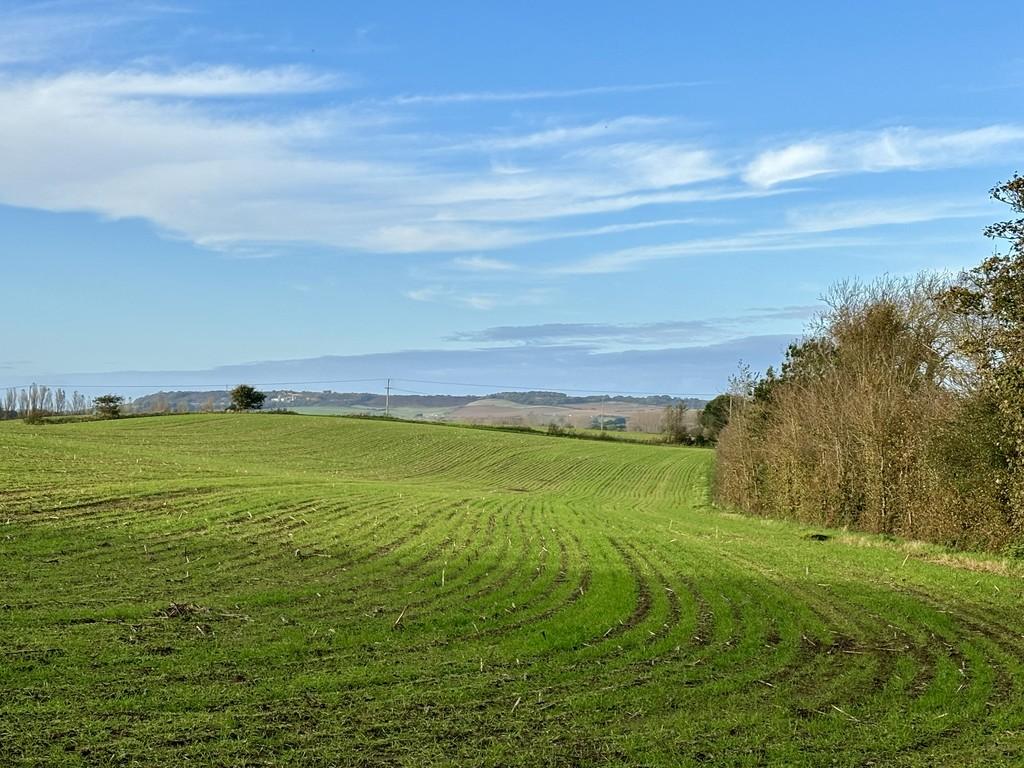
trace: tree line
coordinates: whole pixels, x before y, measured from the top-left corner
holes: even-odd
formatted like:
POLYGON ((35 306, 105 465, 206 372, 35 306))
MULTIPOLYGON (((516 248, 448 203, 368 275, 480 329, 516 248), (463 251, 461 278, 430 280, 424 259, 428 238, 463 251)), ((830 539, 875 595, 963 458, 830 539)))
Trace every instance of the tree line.
MULTIPOLYGON (((91 398, 75 391, 69 396, 63 388, 34 384, 22 388, 10 387, 5 390, 0 401, 0 420, 20 418, 30 423, 39 423, 55 417, 74 416, 93 416, 101 418, 120 418, 123 406, 136 415, 163 413, 168 411, 158 407, 154 410, 142 411, 132 408, 132 403, 125 404, 124 396, 110 393, 91 398)), ((240 384, 229 392, 230 403, 226 410, 239 411, 261 410, 267 395, 246 384, 240 384)), ((209 410, 213 410, 211 401, 209 410)))
MULTIPOLYGON (((1024 551, 1024 217, 986 227, 985 235, 1007 242, 1009 247, 955 278, 925 273, 915 278, 885 278, 868 284, 852 281, 833 287, 825 298, 825 308, 801 340, 790 346, 780 367, 759 376, 741 375, 733 384, 730 415, 717 441, 715 492, 718 501, 760 514, 941 542, 957 546, 1024 551)), ((1024 213, 1024 178, 1016 176, 990 193, 1018 214, 1024 213)))
POLYGON ((23 418, 29 421, 37 421, 47 416, 80 415, 90 413, 93 407, 93 401, 77 391, 68 394, 64 389, 34 384, 21 388, 10 387, 5 390, 0 401, 0 419, 10 419, 23 418))

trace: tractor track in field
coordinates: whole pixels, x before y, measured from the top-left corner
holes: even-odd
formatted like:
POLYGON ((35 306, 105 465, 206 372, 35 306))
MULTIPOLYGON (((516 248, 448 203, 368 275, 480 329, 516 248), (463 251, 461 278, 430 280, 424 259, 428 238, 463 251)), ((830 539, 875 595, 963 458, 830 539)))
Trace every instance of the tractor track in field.
POLYGON ((986 588, 973 593, 939 565, 903 562, 898 551, 873 550, 870 568, 855 547, 809 548, 798 527, 717 513, 707 504, 707 452, 374 421, 243 417, 6 428, 20 468, 32 468, 35 446, 53 437, 47 456, 71 455, 47 486, 44 466, 0 492, 0 580, 11 588, 0 599, 0 642, 10 649, 0 676, 12 693, 0 706, 1 755, 70 754, 88 741, 97 762, 286 763, 289 748, 307 757, 323 747, 344 764, 472 764, 474 754, 494 754, 494 764, 716 764, 730 754, 741 764, 927 765, 957 754, 966 765, 1024 765, 1024 667, 1024 618, 1017 609, 1023 591, 1010 575, 970 575, 986 588), (118 489, 117 477, 130 477, 134 490, 118 489))
MULTIPOLYGON (((912 658, 915 665, 913 676, 903 687, 905 708, 929 695, 934 686, 939 686, 939 669, 944 662, 959 674, 952 680, 958 685, 954 695, 973 682, 972 668, 967 661, 967 651, 957 644, 964 641, 963 633, 958 631, 951 635, 936 634, 935 628, 917 627, 928 636, 914 636, 883 616, 868 616, 855 621, 844 615, 841 625, 837 608, 823 600, 822 594, 790 582, 780 581, 786 593, 795 595, 829 625, 844 627, 830 642, 805 641, 793 663, 778 672, 772 680, 790 685, 811 703, 795 710, 805 718, 830 709, 850 718, 855 718, 849 713, 865 706, 872 707, 872 697, 879 697, 896 679, 897 662, 902 658, 912 658), (848 662, 837 666, 848 666, 850 657, 856 659, 869 658, 875 665, 868 678, 860 680, 833 675, 834 683, 817 671, 826 658, 826 674, 841 661, 848 662)), ((995 678, 991 687, 982 692, 988 702, 1012 700, 1016 694, 1013 673, 989 657, 989 670, 995 678)), ((916 738, 905 750, 911 751, 935 745, 944 738, 941 733, 916 738)), ((914 598, 931 605, 934 598, 919 591, 914 598)), ((746 559, 745 567, 756 568, 757 564, 746 559)), ((956 624, 968 627, 959 615, 956 624)))

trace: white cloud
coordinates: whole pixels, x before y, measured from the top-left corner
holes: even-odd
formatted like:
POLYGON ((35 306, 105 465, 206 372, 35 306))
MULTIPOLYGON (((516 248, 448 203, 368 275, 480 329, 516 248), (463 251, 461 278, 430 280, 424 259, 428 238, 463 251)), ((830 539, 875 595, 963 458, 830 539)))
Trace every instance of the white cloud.
POLYGON ((628 271, 648 262, 707 254, 725 254, 729 253, 813 250, 863 245, 869 242, 863 238, 830 238, 779 232, 756 232, 747 234, 720 238, 700 238, 649 246, 639 246, 602 253, 550 269, 549 273, 578 275, 589 274, 608 274, 628 271))
POLYGON ((618 196, 637 191, 694 184, 727 176, 730 172, 716 161, 712 151, 671 144, 646 144, 618 143, 580 150, 555 161, 555 168, 543 172, 521 171, 513 175, 506 174, 474 178, 464 183, 456 183, 432 195, 432 200, 440 204, 483 203, 497 201, 534 201, 544 199, 544 205, 589 200, 593 198, 618 196))
MULTIPOLYGON (((456 251, 476 248, 487 249, 506 248, 539 242, 577 238, 584 238, 671 226, 710 223, 706 220, 690 218, 645 221, 578 229, 545 230, 533 228, 509 229, 491 228, 478 225, 454 225, 441 222, 420 226, 383 226, 362 242, 367 250, 407 253, 427 251, 456 251)), ((510 271, 519 268, 509 262, 479 257, 470 257, 465 259, 455 259, 453 263, 464 269, 480 272, 510 271)))
POLYGON ((497 259, 480 256, 473 256, 471 257, 461 257, 453 260, 453 264, 457 267, 464 270, 478 272, 507 272, 517 270, 517 266, 509 262, 497 259))
MULTIPOLYGON (((480 254, 537 242, 604 236, 711 221, 680 215, 680 206, 793 193, 780 181, 824 173, 961 163, 1024 139, 1024 128, 1005 125, 944 134, 908 128, 870 134, 844 134, 761 154, 746 169, 753 186, 738 185, 734 154, 692 142, 672 141, 657 118, 630 116, 508 138, 501 162, 481 163, 480 148, 469 141, 459 150, 388 110, 353 107, 312 108, 286 97, 344 87, 345 77, 298 67, 252 68, 224 66, 151 69, 138 67, 72 71, 49 76, 0 74, 0 204, 58 211, 89 211, 111 219, 140 218, 176 237, 237 256, 262 257, 307 245, 375 253, 470 252, 461 268, 479 273, 499 271, 480 254), (566 224, 563 219, 638 210, 650 206, 675 206, 670 215, 627 222, 566 224), (645 140, 622 140, 622 132, 659 130, 645 140)), ((725 248, 788 248, 779 232, 643 246, 663 250, 604 252, 561 268, 566 272, 613 271, 647 260, 725 248)), ((856 221, 918 217, 926 214, 891 210, 805 212, 809 220, 790 220, 791 228, 809 231, 864 226, 856 221)), ((475 305, 495 300, 484 295, 475 305)))
POLYGON ((665 145, 611 145, 605 155, 598 151, 566 156, 544 173, 525 168, 515 174, 463 165, 454 171, 419 150, 428 139, 399 125, 395 133, 389 115, 348 109, 275 111, 272 97, 335 88, 345 80, 299 68, 248 69, 229 67, 190 68, 177 70, 74 71, 48 77, 0 77, 0 203, 58 211, 90 211, 113 219, 143 218, 172 234, 221 251, 265 255, 288 245, 317 244, 341 249, 377 252, 478 251, 561 237, 595 236, 620 229, 563 230, 557 227, 523 229, 526 223, 577 213, 627 209, 650 203, 637 189, 709 178, 718 173, 708 153, 665 145), (229 109, 209 97, 260 98, 258 109, 229 109), (668 175, 658 178, 651 152, 673 161, 668 175))
POLYGON ((284 67, 264 69, 249 69, 226 66, 197 67, 167 72, 157 72, 141 70, 118 70, 106 72, 74 72, 29 83, 29 87, 48 97, 78 99, 90 96, 114 97, 118 96, 203 98, 208 97, 272 95, 321 91, 343 86, 348 80, 337 74, 316 73, 301 67, 284 67))
POLYGON ((397 105, 436 105, 485 102, 510 102, 544 100, 651 91, 677 88, 703 84, 694 82, 666 82, 643 84, 599 86, 571 89, 545 89, 514 91, 486 91, 431 94, 403 94, 387 99, 385 103, 397 105))
POLYGON ((407 291, 403 295, 412 300, 422 302, 439 302, 479 310, 490 310, 501 307, 529 306, 547 303, 553 294, 549 288, 530 288, 526 289, 482 292, 457 290, 447 286, 434 284, 407 291))
POLYGON ((435 286, 426 286, 421 288, 410 290, 405 292, 405 296, 413 301, 426 302, 435 301, 446 293, 445 289, 435 286))
POLYGON ((9 7, 0 9, 0 65, 35 62, 79 52, 85 48, 95 35, 118 28, 160 11, 141 2, 130 6, 108 7, 101 13, 90 13, 67 3, 42 3, 17 7, 12 3, 9 7))
POLYGON ((627 181, 628 186, 641 189, 654 189, 688 185, 721 178, 731 175, 731 170, 718 162, 712 152, 705 149, 669 144, 644 143, 626 143, 584 150, 579 154, 601 167, 609 168, 619 172, 627 181))
POLYGON ((559 238, 580 237, 619 233, 671 226, 713 223, 709 219, 685 218, 683 219, 675 219, 653 220, 630 223, 608 225, 580 230, 560 232, 555 237, 559 238))
POLYGON ((407 224, 389 224, 383 223, 355 236, 353 242, 361 250, 380 252, 401 253, 462 251, 475 249, 486 250, 509 247, 538 239, 544 236, 531 237, 523 233, 477 225, 462 225, 443 222, 419 222, 407 224))
POLYGON ((474 309, 483 310, 488 310, 493 309, 498 305, 496 297, 492 294, 488 295, 470 295, 459 298, 462 303, 474 309))
POLYGON ((747 183, 760 187, 767 187, 789 181, 827 174, 876 172, 896 170, 919 170, 943 167, 955 167, 992 158, 994 153, 1015 145, 1024 145, 1024 125, 992 125, 975 129, 945 132, 907 127, 891 128, 875 132, 839 134, 796 143, 777 149, 762 152, 749 163, 744 174, 747 183))
POLYGON ((625 116, 584 125, 551 127, 543 130, 525 134, 486 137, 455 146, 455 149, 473 148, 488 151, 531 149, 567 144, 576 144, 596 139, 604 139, 625 133, 641 132, 663 127, 672 122, 666 118, 635 116, 625 116))
POLYGON ((792 209, 785 213, 786 228, 760 230, 726 237, 693 239, 627 248, 601 253, 570 263, 547 269, 548 274, 601 274, 627 271, 647 262, 706 254, 819 250, 876 245, 877 240, 861 236, 834 237, 829 233, 896 225, 902 225, 951 219, 991 216, 991 210, 982 204, 966 202, 929 199, 889 199, 869 201, 850 201, 792 209))
POLYGON ((793 190, 742 190, 703 187, 696 189, 644 192, 627 191, 618 194, 585 196, 554 195, 516 200, 463 200, 459 206, 442 209, 438 215, 438 220, 502 222, 537 221, 566 217, 620 212, 648 206, 738 200, 786 194, 793 190))
POLYGON ((779 150, 766 151, 755 158, 746 169, 744 176, 747 181, 756 186, 771 186, 780 182, 828 173, 833 170, 830 147, 813 141, 789 146, 779 150))
POLYGON ((982 217, 991 214, 988 207, 977 203, 934 200, 889 199, 868 201, 852 201, 795 209, 787 212, 786 219, 791 228, 803 232, 825 232, 927 222, 950 219, 982 217))

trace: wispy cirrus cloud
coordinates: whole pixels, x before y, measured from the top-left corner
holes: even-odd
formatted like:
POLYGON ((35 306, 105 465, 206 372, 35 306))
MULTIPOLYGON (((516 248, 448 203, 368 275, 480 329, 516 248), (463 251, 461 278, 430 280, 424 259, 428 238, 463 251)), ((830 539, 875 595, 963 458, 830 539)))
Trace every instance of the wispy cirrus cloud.
POLYGON ((725 237, 695 238, 603 252, 550 268, 551 272, 559 274, 607 274, 632 270, 646 263, 709 254, 792 252, 878 245, 878 237, 868 233, 853 235, 851 231, 963 218, 983 218, 993 214, 989 206, 972 202, 927 199, 848 200, 838 203, 798 207, 784 212, 785 227, 753 231, 725 237))
POLYGON ((586 187, 578 191, 592 193, 573 195, 559 193, 561 181, 553 180, 548 193, 509 199, 491 199, 484 190, 476 199, 466 199, 441 209, 437 219, 471 222, 514 223, 620 213, 655 206, 721 203, 770 197, 793 193, 793 189, 738 189, 724 184, 694 188, 647 191, 630 190, 600 194, 596 193, 602 186, 586 187))
MULTIPOLYGON (((110 218, 142 218, 166 231, 212 249, 244 255, 314 244, 343 250, 388 253, 486 251, 570 238, 584 239, 677 226, 708 224, 707 218, 673 216, 584 226, 566 224, 571 217, 619 214, 655 206, 732 202, 794 192, 791 187, 775 188, 775 182, 844 167, 828 158, 843 155, 833 148, 801 161, 796 151, 777 156, 775 168, 767 168, 765 155, 754 161, 761 186, 743 187, 735 179, 738 166, 717 149, 664 138, 624 141, 587 135, 547 158, 539 169, 525 162, 512 173, 468 163, 451 167, 419 152, 425 138, 387 114, 338 107, 273 110, 275 98, 341 88, 348 84, 344 76, 295 67, 261 69, 192 66, 175 70, 116 69, 103 72, 78 70, 47 76, 0 74, 0 203, 59 211, 91 211, 110 218), (245 101, 248 110, 224 110, 218 103, 222 97, 245 101)), ((580 274, 622 271, 648 261, 699 253, 834 247, 833 243, 776 231, 743 235, 695 238, 607 251, 564 264, 548 274, 580 274)), ((872 162, 870 169, 937 163, 948 149, 952 164, 986 148, 1024 139, 1024 128, 1000 126, 946 135, 906 131, 857 143, 857 147, 891 145, 888 162, 872 162), (910 137, 924 137, 910 154, 910 137)), ((812 226, 807 220, 790 222, 806 233, 812 226)), ((872 214, 899 221, 892 209, 872 214)), ((950 210, 928 216, 962 215, 950 210)))
POLYGON ((757 187, 768 187, 789 181, 830 174, 869 173, 899 170, 918 170, 941 167, 954 167, 979 160, 1009 146, 1024 144, 1024 125, 997 124, 968 130, 948 131, 926 130, 910 127, 896 127, 874 132, 836 134, 802 141, 762 152, 749 163, 744 172, 744 179, 757 187))
MULTIPOLYGON (((734 217, 688 211, 698 206, 726 207, 801 191, 784 182, 828 174, 954 166, 1024 142, 1024 127, 1007 124, 944 132, 909 127, 822 136, 751 155, 745 148, 724 146, 707 128, 698 135, 681 117, 634 114, 510 117, 486 130, 438 135, 425 127, 423 114, 406 106, 529 102, 560 102, 622 94, 667 91, 697 84, 681 82, 600 84, 576 88, 411 94, 376 99, 345 97, 360 81, 351 74, 299 66, 153 65, 137 59, 118 66, 0 67, 0 204, 56 211, 86 211, 111 219, 142 219, 171 235, 235 257, 265 257, 315 245, 339 252, 474 254, 448 265, 472 275, 512 274, 542 279, 634 269, 645 263, 697 254, 830 248, 853 240, 827 237, 832 230, 864 228, 870 222, 895 222, 967 215, 951 209, 927 213, 890 209, 802 212, 786 217, 787 228, 714 235, 713 227, 734 217), (565 244, 545 270, 526 270, 506 251, 540 243, 565 244)), ((69 19, 70 29, 101 31, 159 11, 142 7, 125 14, 78 13, 76 4, 35 5, 32 12, 0 13, 0 42, 69 19)), ((475 305, 500 305, 500 297, 483 297, 475 305)))
POLYGON ((176 69, 73 70, 54 75, 0 74, 0 203, 58 211, 91 211, 112 219, 141 218, 172 234, 213 249, 241 255, 281 252, 282 248, 315 244, 346 250, 377 252, 482 251, 565 237, 589 237, 663 225, 661 221, 593 227, 528 226, 581 211, 627 210, 651 203, 641 192, 698 183, 724 174, 710 151, 667 143, 608 143, 563 153, 544 171, 528 167, 512 175, 493 169, 433 163, 421 150, 424 137, 395 122, 386 112, 341 107, 274 108, 275 98, 340 89, 351 83, 344 75, 294 67, 256 68, 194 65, 176 69), (225 109, 219 102, 226 97, 244 103, 245 109, 225 109), (530 215, 519 206, 545 211, 543 216, 530 215), (475 206, 489 208, 481 218, 475 206))
POLYGON ((578 214, 624 211, 670 200, 701 199, 700 189, 681 196, 678 189, 728 175, 711 150, 664 141, 628 142, 578 140, 584 145, 559 154, 540 171, 528 166, 512 175, 496 170, 435 164, 420 151, 424 139, 384 113, 336 107, 274 109, 275 98, 340 89, 350 83, 344 76, 296 67, 254 69, 222 66, 163 69, 76 70, 48 76, 0 76, 0 203, 59 211, 91 211, 112 219, 139 218, 204 247, 245 256, 316 244, 344 250, 387 253, 485 251, 554 239, 593 237, 683 223, 681 218, 583 227, 544 223, 578 214), (222 108, 223 98, 244 102, 245 110, 222 108))
POLYGON ((167 8, 144 2, 127 5, 103 4, 101 11, 71 3, 51 2, 32 2, 19 5, 13 4, 0 8, 0 65, 23 64, 44 61, 82 52, 99 36, 161 13, 167 12, 167 8))
POLYGON ((443 302, 447 304, 466 307, 478 310, 488 310, 509 307, 541 305, 548 302, 554 293, 550 288, 533 288, 497 291, 473 291, 459 290, 446 285, 433 284, 404 292, 407 299, 420 302, 443 302))
POLYGON ((803 232, 828 232, 853 229, 865 229, 883 226, 911 224, 941 220, 984 217, 991 215, 991 206, 972 201, 956 201, 927 199, 892 199, 847 201, 790 209, 786 214, 786 222, 792 229, 803 232))
POLYGON ((607 120, 581 125, 560 125, 532 132, 514 134, 485 136, 457 145, 452 149, 475 149, 486 151, 530 150, 560 145, 570 145, 627 134, 648 132, 662 128, 675 122, 669 118, 641 116, 624 116, 607 120))
MULTIPOLYGON (((731 172, 718 161, 713 151, 672 142, 655 142, 645 143, 617 142, 584 148, 550 160, 544 170, 521 169, 517 174, 478 174, 461 181, 457 180, 434 193, 432 200, 442 206, 521 204, 525 203, 558 211, 571 204, 610 205, 637 205, 642 198, 632 193, 692 185, 727 177, 731 172)), ((458 208, 444 218, 466 217, 458 208)), ((483 219, 487 216, 470 214, 468 218, 483 219)), ((498 210, 496 218, 503 218, 498 210)))
POLYGON ((719 255, 741 253, 794 252, 808 250, 823 250, 869 244, 870 240, 864 237, 847 237, 841 238, 822 235, 814 236, 797 232, 777 232, 764 231, 725 237, 701 238, 626 248, 605 252, 550 268, 550 273, 566 275, 586 275, 609 274, 634 270, 646 263, 709 254, 719 255))
POLYGON ((491 273, 500 272, 512 272, 518 269, 517 265, 508 261, 481 256, 473 256, 469 257, 459 257, 453 260, 453 265, 458 269, 475 272, 487 272, 491 273))
POLYGON ((510 102, 561 99, 591 96, 644 92, 679 88, 706 84, 706 82, 687 82, 678 81, 672 82, 608 85, 561 89, 542 89, 511 91, 482 91, 424 94, 402 94, 383 100, 385 104, 404 106, 417 105, 443 105, 488 102, 510 102))
POLYGON ((108 71, 77 71, 25 83, 33 91, 47 97, 78 99, 85 97, 142 97, 201 98, 251 96, 275 96, 287 94, 309 93, 337 89, 351 84, 353 79, 339 73, 321 73, 297 66, 266 68, 245 68, 223 65, 191 67, 168 71, 158 71, 138 69, 120 69, 108 71))

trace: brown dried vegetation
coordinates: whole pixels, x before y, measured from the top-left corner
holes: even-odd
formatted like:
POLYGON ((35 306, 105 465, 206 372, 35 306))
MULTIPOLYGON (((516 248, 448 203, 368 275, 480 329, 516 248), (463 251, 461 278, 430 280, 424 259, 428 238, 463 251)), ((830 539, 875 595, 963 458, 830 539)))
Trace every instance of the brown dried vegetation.
MULTIPOLYGON (((996 257, 998 271, 990 261, 952 281, 931 274, 912 279, 886 278, 867 285, 851 281, 838 285, 825 297, 826 307, 803 340, 790 346, 780 374, 747 381, 742 400, 719 439, 716 486, 718 500, 756 513, 970 547, 1000 548, 1017 546, 1022 538, 1022 460, 1016 418, 1024 403, 1019 394, 1023 357, 1023 317, 1005 310, 1024 305, 1023 252, 1018 238, 1007 256, 996 257)), ((997 200, 1021 186, 1016 179, 992 191, 997 200)), ((1024 200, 1015 199, 1014 210, 1024 210, 1024 200)))

